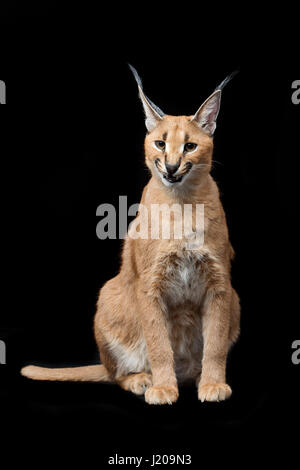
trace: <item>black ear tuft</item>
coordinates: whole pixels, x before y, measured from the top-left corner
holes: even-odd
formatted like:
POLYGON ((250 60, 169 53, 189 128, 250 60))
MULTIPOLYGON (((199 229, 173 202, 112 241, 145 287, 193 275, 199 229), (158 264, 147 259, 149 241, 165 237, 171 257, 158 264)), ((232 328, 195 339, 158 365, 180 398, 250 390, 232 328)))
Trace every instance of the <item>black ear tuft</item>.
POLYGON ((143 93, 144 96, 150 105, 159 116, 162 117, 166 114, 156 105, 144 94, 143 89, 142 81, 137 71, 132 65, 128 63, 128 65, 130 69, 133 74, 137 84, 139 88, 143 93))
POLYGON ((225 78, 215 89, 215 91, 220 90, 222 91, 225 86, 239 73, 239 69, 237 69, 225 78))
POLYGON ((133 74, 138 86, 142 89, 143 89, 142 82, 140 76, 139 76, 137 71, 132 65, 128 63, 128 65, 130 69, 133 74))

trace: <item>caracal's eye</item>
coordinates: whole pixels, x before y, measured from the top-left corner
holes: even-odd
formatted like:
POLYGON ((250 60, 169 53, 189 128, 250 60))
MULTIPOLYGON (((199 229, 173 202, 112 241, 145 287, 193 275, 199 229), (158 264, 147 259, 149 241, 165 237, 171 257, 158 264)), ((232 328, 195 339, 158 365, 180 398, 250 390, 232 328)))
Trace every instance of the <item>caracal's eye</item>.
POLYGON ((184 150, 185 152, 189 152, 193 151, 197 148, 197 144, 189 142, 184 145, 184 150))
POLYGON ((165 142, 160 140, 156 140, 158 141, 155 141, 155 145, 158 149, 163 151, 165 148, 165 142))

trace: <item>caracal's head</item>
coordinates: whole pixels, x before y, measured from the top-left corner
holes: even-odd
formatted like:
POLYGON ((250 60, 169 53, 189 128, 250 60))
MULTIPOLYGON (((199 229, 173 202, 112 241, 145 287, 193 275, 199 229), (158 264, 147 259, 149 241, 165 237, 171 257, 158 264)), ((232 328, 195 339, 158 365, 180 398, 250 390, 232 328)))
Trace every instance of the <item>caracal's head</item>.
POLYGON ((175 116, 167 115, 159 108, 144 94, 141 80, 135 69, 130 66, 138 85, 139 93, 145 113, 145 123, 148 132, 145 139, 145 153, 146 163, 153 176, 161 181, 164 185, 175 189, 191 183, 197 183, 210 173, 211 168, 213 145, 213 136, 216 126, 216 120, 219 113, 222 89, 235 74, 235 72, 226 78, 204 102, 193 116, 175 116))

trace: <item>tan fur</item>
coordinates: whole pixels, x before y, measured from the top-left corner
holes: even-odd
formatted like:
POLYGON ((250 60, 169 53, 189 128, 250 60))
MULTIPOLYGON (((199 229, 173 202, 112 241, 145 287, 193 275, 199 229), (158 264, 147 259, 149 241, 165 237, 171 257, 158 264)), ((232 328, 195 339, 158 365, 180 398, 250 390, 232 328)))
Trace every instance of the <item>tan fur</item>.
POLYGON ((137 394, 145 393, 146 402, 153 404, 175 403, 178 396, 178 381, 194 380, 198 387, 198 396, 201 401, 220 401, 230 396, 231 390, 227 384, 225 374, 227 353, 230 346, 238 338, 240 309, 238 296, 231 286, 230 275, 230 266, 233 250, 229 240, 225 216, 219 197, 218 189, 210 174, 213 148, 213 139, 188 116, 164 116, 146 137, 145 142, 146 163, 153 175, 144 189, 141 203, 150 209, 150 204, 205 204, 205 245, 193 251, 187 250, 187 239, 151 240, 126 238, 123 248, 121 269, 119 274, 104 285, 100 291, 94 325, 95 335, 103 365, 69 369, 50 370, 29 366, 22 370, 23 375, 34 379, 57 380, 112 380, 123 388, 137 394), (175 165, 181 157, 181 163, 177 174, 184 173, 186 162, 190 161, 194 165, 182 182, 167 186, 163 182, 159 173, 164 171, 165 160, 175 165), (196 152, 184 155, 180 152, 186 139, 198 145, 196 152), (156 149, 152 142, 163 139, 166 135, 167 148, 164 153, 156 149), (155 163, 156 158, 160 159, 158 170, 155 163))
POLYGON ((61 381, 89 381, 94 382, 104 381, 102 382, 110 381, 110 379, 106 369, 103 365, 94 365, 90 366, 82 367, 60 368, 56 369, 37 367, 39 366, 28 366, 23 368, 21 372, 25 376, 29 378, 33 378, 36 380, 61 381))

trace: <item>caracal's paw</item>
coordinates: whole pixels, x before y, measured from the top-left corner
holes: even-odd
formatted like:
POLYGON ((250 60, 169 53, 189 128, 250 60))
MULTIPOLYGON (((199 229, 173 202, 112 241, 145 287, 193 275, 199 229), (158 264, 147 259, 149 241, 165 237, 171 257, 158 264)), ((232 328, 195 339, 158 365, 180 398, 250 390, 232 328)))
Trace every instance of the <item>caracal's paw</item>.
POLYGON ((177 401, 179 393, 177 387, 169 386, 152 386, 146 391, 145 395, 145 399, 148 404, 156 404, 160 405, 165 404, 171 404, 177 401))
POLYGON ((143 395, 147 389, 148 388, 152 386, 152 375, 147 373, 139 373, 137 374, 133 374, 128 376, 122 381, 121 386, 124 389, 133 393, 137 395, 143 395))
POLYGON ((198 391, 198 397, 201 402, 207 401, 212 402, 217 402, 222 401, 227 399, 231 396, 232 392, 230 386, 224 383, 217 383, 215 384, 208 384, 200 385, 198 391))

